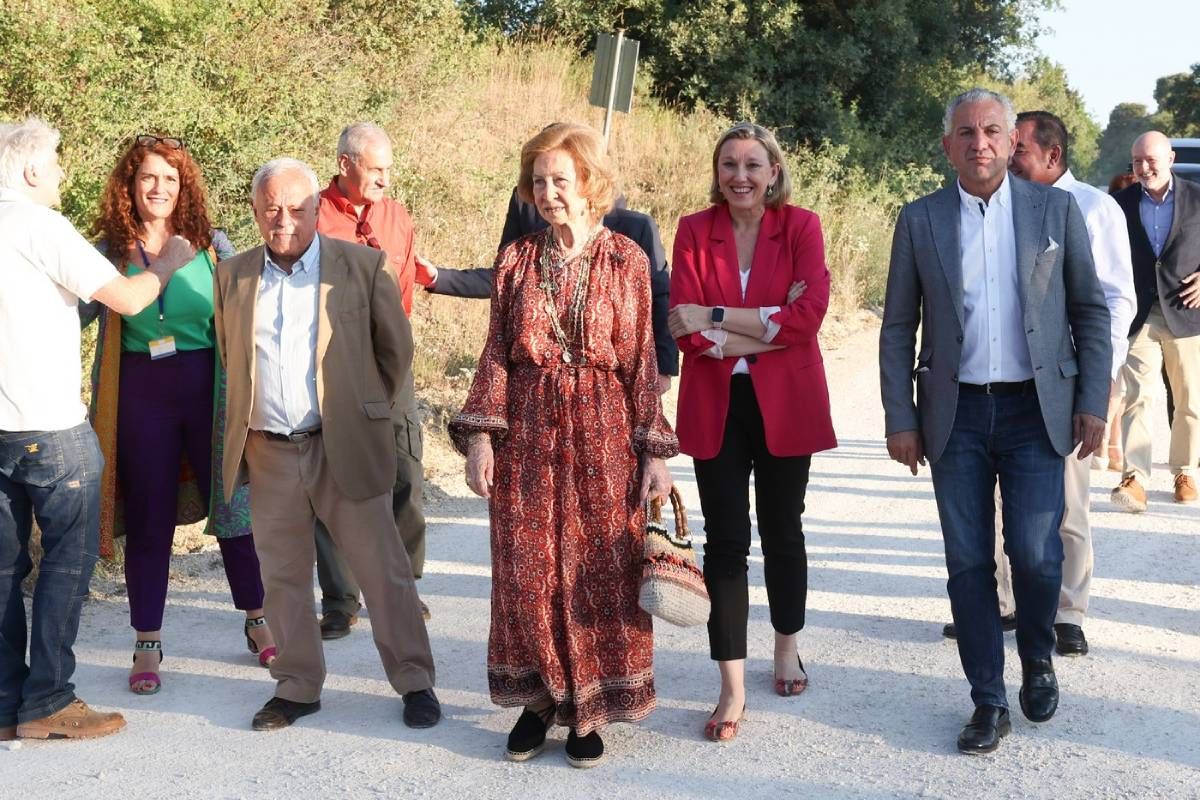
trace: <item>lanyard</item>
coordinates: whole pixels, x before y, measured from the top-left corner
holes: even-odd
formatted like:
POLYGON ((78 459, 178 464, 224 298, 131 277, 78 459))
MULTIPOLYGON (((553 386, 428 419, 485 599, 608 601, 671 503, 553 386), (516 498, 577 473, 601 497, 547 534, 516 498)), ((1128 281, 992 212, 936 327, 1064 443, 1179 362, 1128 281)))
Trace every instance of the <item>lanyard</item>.
MULTIPOLYGON (((165 284, 157 298, 157 302, 159 314, 158 318, 159 326, 159 332, 160 338, 163 334, 165 315, 165 309, 164 298, 167 287, 165 284)), ((150 261, 141 241, 136 239, 137 248, 144 266, 145 270, 149 271, 150 265, 150 261)))

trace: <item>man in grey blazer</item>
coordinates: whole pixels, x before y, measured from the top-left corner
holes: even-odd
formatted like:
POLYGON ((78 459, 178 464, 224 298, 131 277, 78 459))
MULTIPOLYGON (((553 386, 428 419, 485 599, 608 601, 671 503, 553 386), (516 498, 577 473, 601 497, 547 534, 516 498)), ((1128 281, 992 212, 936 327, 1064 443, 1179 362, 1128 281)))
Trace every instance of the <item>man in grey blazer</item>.
POLYGON ((1017 608, 1017 643, 1022 665, 1021 707, 1027 719, 1047 721, 1057 709, 1058 689, 1051 660, 1061 575, 1064 458, 1081 444, 1076 457, 1086 459, 1103 439, 1110 380, 1109 312, 1095 271, 1082 214, 1070 194, 1009 176, 1006 165, 1016 140, 1015 115, 1007 97, 982 89, 971 89, 947 104, 942 145, 958 176, 955 182, 904 207, 896 224, 880 342, 881 387, 889 455, 914 472, 929 458, 944 543, 952 614, 958 633, 957 645, 976 710, 957 739, 960 752, 991 752, 1011 727, 1003 675, 1003 637, 994 576, 994 489, 1000 483, 1006 552, 1011 563, 1017 608))

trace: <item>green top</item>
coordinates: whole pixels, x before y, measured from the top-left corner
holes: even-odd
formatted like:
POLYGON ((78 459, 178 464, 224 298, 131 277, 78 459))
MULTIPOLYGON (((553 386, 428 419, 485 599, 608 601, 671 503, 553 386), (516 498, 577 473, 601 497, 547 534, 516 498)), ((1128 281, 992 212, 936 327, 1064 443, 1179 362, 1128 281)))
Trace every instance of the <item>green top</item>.
MULTIPOLYGON (((215 338, 213 318, 213 265, 206 250, 201 252, 197 256, 173 275, 161 296, 164 318, 160 326, 158 301, 153 302, 136 315, 122 315, 121 351, 149 353, 149 341, 173 335, 177 352, 215 348, 215 338)), ((130 263, 126 274, 131 277, 144 271, 140 265, 130 263)))

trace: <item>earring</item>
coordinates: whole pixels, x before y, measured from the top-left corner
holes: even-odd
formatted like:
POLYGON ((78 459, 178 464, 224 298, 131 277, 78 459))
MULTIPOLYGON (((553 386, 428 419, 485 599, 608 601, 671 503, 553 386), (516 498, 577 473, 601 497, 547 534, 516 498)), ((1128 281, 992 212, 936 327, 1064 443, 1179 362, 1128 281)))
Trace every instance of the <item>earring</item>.
POLYGON ((775 189, 775 184, 772 183, 767 186, 765 194, 769 197, 774 195, 775 189))

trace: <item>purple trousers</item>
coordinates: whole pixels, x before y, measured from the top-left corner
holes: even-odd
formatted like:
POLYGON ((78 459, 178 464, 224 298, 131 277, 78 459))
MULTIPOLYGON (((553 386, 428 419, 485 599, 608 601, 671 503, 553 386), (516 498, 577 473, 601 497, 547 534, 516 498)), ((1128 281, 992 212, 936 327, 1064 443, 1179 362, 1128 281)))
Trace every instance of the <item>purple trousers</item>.
MULTIPOLYGON (((126 536, 125 573, 132 627, 141 633, 161 630, 169 575, 169 563, 177 516, 178 473, 181 457, 184 453, 196 476, 204 502, 208 504, 211 484, 215 349, 180 352, 167 358, 152 361, 146 353, 121 353, 117 442, 117 469, 123 492, 126 536)), ((242 610, 262 608, 264 592, 252 536, 218 539, 235 607, 242 610)))

